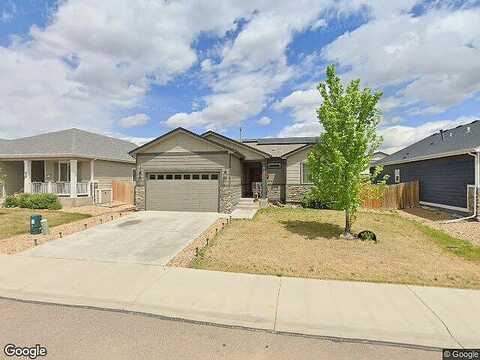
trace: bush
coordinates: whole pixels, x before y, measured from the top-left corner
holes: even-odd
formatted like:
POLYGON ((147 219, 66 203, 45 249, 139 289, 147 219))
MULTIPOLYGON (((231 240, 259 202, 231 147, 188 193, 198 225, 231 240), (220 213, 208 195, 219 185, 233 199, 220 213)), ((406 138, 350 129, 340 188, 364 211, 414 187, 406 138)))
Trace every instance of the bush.
POLYGON ((23 194, 16 196, 12 196, 8 198, 5 203, 5 207, 16 207, 34 209, 39 209, 58 210, 62 207, 58 199, 58 195, 47 193, 45 194, 23 194), (8 204, 12 206, 7 205, 7 201, 9 201, 8 204))
POLYGON ((304 208, 325 209, 329 209, 328 205, 324 203, 317 198, 313 192, 309 191, 309 192, 305 193, 301 201, 301 206, 304 208))
POLYGON ((4 205, 7 208, 11 208, 18 207, 18 204, 17 197, 13 196, 7 196, 5 200, 4 205))

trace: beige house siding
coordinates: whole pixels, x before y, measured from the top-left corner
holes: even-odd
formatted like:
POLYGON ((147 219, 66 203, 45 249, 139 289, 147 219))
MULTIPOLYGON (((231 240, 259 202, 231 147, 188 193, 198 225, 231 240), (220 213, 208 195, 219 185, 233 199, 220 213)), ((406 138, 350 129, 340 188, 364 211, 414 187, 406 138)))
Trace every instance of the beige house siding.
POLYGON ((112 185, 112 180, 121 181, 132 181, 132 171, 135 167, 135 164, 125 163, 110 161, 99 160, 95 160, 94 165, 94 177, 95 181, 99 183, 99 189, 111 189, 112 185))
MULTIPOLYGON (((10 195, 14 193, 19 192, 23 190, 24 183, 23 178, 23 162, 19 161, 5 161, 0 163, 0 174, 7 176, 5 187, 5 195, 10 195)), ((2 195, 2 190, 0 187, 0 198, 2 195)))
POLYGON ((234 142, 231 142, 218 137, 212 134, 205 136, 205 138, 210 140, 219 144, 221 144, 231 149, 233 149, 245 156, 245 160, 263 160, 265 157, 259 154, 253 150, 251 150, 234 142))
POLYGON ((302 184, 302 164, 307 158, 308 154, 311 150, 311 148, 307 148, 291 155, 291 156, 287 158, 286 177, 286 184, 302 184))
POLYGON ((230 184, 232 191, 233 198, 232 201, 234 206, 238 204, 242 194, 242 165, 241 160, 231 154, 230 169, 230 184))
POLYGON ((197 138, 192 137, 191 135, 179 132, 163 139, 158 143, 154 143, 140 150, 140 153, 154 153, 171 152, 173 153, 178 152, 195 152, 216 151, 220 151, 224 150, 220 147, 197 138))

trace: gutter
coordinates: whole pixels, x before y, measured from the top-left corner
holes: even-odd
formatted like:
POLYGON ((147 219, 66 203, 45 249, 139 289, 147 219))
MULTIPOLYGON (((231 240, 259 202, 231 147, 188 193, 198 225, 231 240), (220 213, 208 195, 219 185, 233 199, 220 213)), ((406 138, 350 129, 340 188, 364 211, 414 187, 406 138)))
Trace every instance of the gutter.
MULTIPOLYGON (((469 153, 467 154, 474 157, 475 186, 474 189, 474 198, 473 211, 473 215, 468 216, 457 219, 449 220, 440 223, 451 223, 477 218, 477 197, 478 191, 480 184, 479 174, 480 168, 480 147, 479 147, 477 148, 476 148, 474 153, 469 153)), ((467 201, 468 203, 468 198, 467 201)))

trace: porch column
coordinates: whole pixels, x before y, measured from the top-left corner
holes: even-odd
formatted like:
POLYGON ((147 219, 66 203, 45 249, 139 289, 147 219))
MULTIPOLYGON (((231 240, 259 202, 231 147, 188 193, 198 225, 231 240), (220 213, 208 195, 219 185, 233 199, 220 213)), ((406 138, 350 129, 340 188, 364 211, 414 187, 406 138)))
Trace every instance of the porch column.
POLYGON ((77 160, 70 160, 70 197, 77 197, 77 160))
POLYGON ((267 165, 266 160, 262 162, 262 198, 264 198, 264 200, 267 196, 267 165))
POLYGON ((31 167, 32 161, 30 160, 24 160, 24 193, 30 193, 32 192, 31 173, 31 167))
POLYGON ((89 191, 89 195, 93 197, 93 192, 94 174, 95 160, 90 160, 90 176, 89 191))

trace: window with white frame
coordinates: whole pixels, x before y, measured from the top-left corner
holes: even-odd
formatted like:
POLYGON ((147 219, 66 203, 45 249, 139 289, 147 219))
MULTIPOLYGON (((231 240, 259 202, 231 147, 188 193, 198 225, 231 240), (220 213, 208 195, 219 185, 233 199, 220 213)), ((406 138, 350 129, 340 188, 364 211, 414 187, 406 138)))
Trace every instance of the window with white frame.
POLYGON ((394 173, 394 177, 395 183, 400 183, 400 169, 395 169, 394 173))
POLYGON ((311 172, 309 168, 307 163, 303 162, 302 165, 302 183, 305 184, 311 184, 312 182, 311 176, 311 172))

